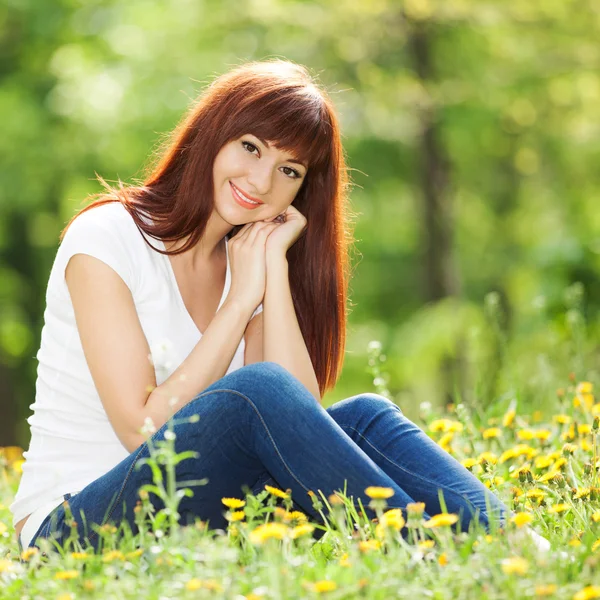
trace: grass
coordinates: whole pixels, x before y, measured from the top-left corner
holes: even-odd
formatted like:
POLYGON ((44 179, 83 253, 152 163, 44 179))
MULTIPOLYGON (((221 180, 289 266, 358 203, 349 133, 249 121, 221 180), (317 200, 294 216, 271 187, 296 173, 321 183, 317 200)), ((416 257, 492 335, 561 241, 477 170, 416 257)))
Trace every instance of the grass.
MULTIPOLYGON (((102 545, 97 554, 78 545, 75 528, 65 544, 44 556, 34 548, 19 554, 8 509, 18 485, 22 462, 22 449, 13 447, 0 449, 0 599, 21 597, 66 600, 82 598, 232 598, 238 600, 286 598, 368 598, 497 599, 554 598, 580 600, 600 598, 600 503, 598 437, 600 422, 600 403, 595 400, 593 384, 571 375, 551 400, 557 408, 545 417, 539 410, 519 412, 514 401, 499 411, 499 402, 482 412, 458 403, 436 411, 429 407, 418 424, 448 452, 457 458, 518 514, 503 527, 489 532, 474 526, 467 532, 456 531, 453 515, 436 516, 424 523, 419 504, 409 506, 407 511, 387 510, 387 488, 368 488, 367 493, 379 518, 369 521, 363 507, 340 491, 328 497, 312 495, 314 506, 319 509, 325 525, 311 522, 304 514, 294 511, 288 492, 269 487, 257 495, 222 500, 229 522, 227 530, 209 530, 201 520, 186 528, 177 525, 177 507, 181 494, 171 477, 155 481, 156 487, 142 490, 136 513, 140 532, 134 536, 126 528, 107 523, 99 529, 102 545), (548 553, 540 552, 525 531, 530 526, 548 539, 553 547, 548 553), (167 509, 156 513, 148 501, 148 490, 163 495, 167 509)), ((150 461, 171 468, 181 456, 175 455, 172 440, 166 439, 152 448, 150 461)), ((373 355, 369 363, 377 391, 388 394, 373 355)), ((51 541, 41 540, 43 550, 51 550, 51 541)), ((382 349, 376 342, 369 349, 376 354, 382 349)))

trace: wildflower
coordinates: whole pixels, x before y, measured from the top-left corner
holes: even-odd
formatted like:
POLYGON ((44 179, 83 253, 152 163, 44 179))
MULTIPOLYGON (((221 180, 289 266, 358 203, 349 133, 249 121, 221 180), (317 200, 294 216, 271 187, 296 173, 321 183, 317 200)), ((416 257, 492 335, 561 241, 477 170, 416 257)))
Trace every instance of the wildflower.
POLYGON ((535 595, 539 597, 548 596, 554 595, 558 588, 557 584, 545 584, 543 585, 539 585, 535 587, 535 595))
POLYGON ((462 432, 464 427, 462 423, 449 419, 439 419, 431 422, 429 426, 429 431, 434 432, 462 432))
POLYGON ((346 552, 341 557, 339 562, 340 566, 346 567, 350 567, 351 566, 351 562, 350 562, 348 553, 346 552))
POLYGON ((188 581, 185 586, 187 591, 196 591, 202 587, 202 581, 197 578, 193 578, 189 580, 188 581))
POLYGON ((381 548, 381 542, 378 540, 371 540, 361 540, 358 545, 360 551, 364 553, 381 548))
POLYGON ((289 498, 289 495, 281 490, 277 488, 267 485, 265 485, 265 489, 271 493, 272 495, 285 499, 289 498))
POLYGON ((365 490, 366 495, 373 499, 385 499, 389 498, 395 494, 394 490, 392 488, 386 487, 368 486, 365 490))
POLYGON ((514 515, 510 520, 519 528, 532 522, 534 517, 528 513, 521 512, 514 515))
POLYGON ((438 445, 444 450, 449 453, 451 453, 452 449, 450 445, 452 441, 454 436, 454 432, 448 432, 442 436, 438 442, 438 445))
POLYGON ((318 593, 333 591, 337 588, 337 584, 333 581, 327 580, 322 580, 315 582, 313 586, 313 590, 318 593))
POLYGON ((596 511, 591 515, 591 519, 595 522, 600 522, 600 511, 596 511))
POLYGON ((590 585, 584 588, 578 592, 573 596, 573 600, 591 600, 600 598, 600 586, 590 585))
POLYGON ((578 424, 577 428, 579 435, 586 435, 590 433, 592 429, 592 425, 585 423, 583 424, 578 424))
POLYGON ((562 448, 562 453, 566 456, 570 454, 572 455, 577 450, 577 446, 575 444, 569 443, 565 443, 562 448))
POLYGON ((573 547, 576 547, 581 545, 581 540, 576 537, 573 537, 567 544, 573 547))
POLYGON ((538 501, 542 499, 546 496, 546 492, 538 488, 531 488, 533 489, 527 491, 524 495, 528 498, 532 498, 538 500, 538 501))
POLYGON ((576 393, 581 394, 589 394, 593 392, 593 385, 591 382, 583 381, 577 385, 576 389, 576 393))
POLYGON ((474 458, 466 458, 461 461, 461 463, 465 468, 470 469, 471 469, 478 464, 478 460, 474 458))
POLYGON ((443 526, 448 526, 453 524, 458 521, 458 515, 450 513, 443 513, 434 516, 423 524, 423 527, 428 528, 435 528, 443 526))
POLYGON ((71 552, 71 557, 76 560, 83 560, 87 559, 90 555, 84 552, 71 552))
POLYGON ((554 421, 559 424, 569 424, 572 420, 570 416, 565 414, 559 414, 553 416, 553 421, 554 421))
POLYGON ((569 505, 565 503, 557 503, 559 504, 555 504, 549 508, 547 512, 551 514, 555 514, 564 512, 570 509, 570 505, 569 505))
POLYGON ((242 510, 238 511, 232 511, 229 515, 228 520, 232 522, 241 521, 245 518, 245 512, 242 510))
POLYGON ((553 459, 549 456, 545 456, 544 455, 536 457, 534 465, 535 465, 535 468, 539 469, 543 469, 548 467, 552 465, 553 461, 553 459))
POLYGON ((598 539, 592 544, 591 548, 592 552, 595 552, 599 547, 600 549, 600 539, 598 539))
POLYGON ((408 515, 421 516, 425 509, 425 502, 413 502, 407 504, 406 509, 408 515))
POLYGON ((226 506, 229 508, 240 508, 245 506, 246 502, 243 500, 235 498, 230 498, 224 497, 226 498, 221 498, 221 502, 226 506))
POLYGON ((433 548, 435 544, 435 540, 425 540, 421 542, 419 542, 418 547, 423 550, 429 549, 433 548))
POLYGON ((447 554, 448 553, 444 552, 442 553, 441 553, 438 559, 438 564, 440 564, 440 566, 446 566, 448 563, 448 559, 447 554))
POLYGON ((405 519, 403 518, 401 509, 392 509, 387 511, 382 515, 381 520, 381 524, 385 527, 389 527, 394 529, 399 530, 403 528, 405 524, 405 519))
POLYGON ((551 436, 552 434, 553 433, 549 430, 545 429, 542 429, 535 431, 534 435, 536 439, 537 439, 543 442, 547 441, 551 436))
POLYGON ((510 427, 513 423, 514 419, 516 415, 516 410, 514 409, 509 409, 505 414, 503 417, 502 424, 503 427, 510 427))
POLYGON ((533 430, 529 429, 523 429, 517 432, 517 438, 524 441, 533 439, 535 437, 535 433, 533 430))
POLYGON ((484 430, 482 436, 483 434, 483 439, 487 439, 498 438, 501 434, 501 429, 497 427, 492 427, 494 428, 489 428, 484 430))
POLYGON ((299 522, 304 522, 308 520, 308 519, 307 515, 300 511, 294 510, 289 513, 289 514, 291 520, 295 520, 299 522))
POLYGON ((102 559, 102 562, 109 563, 107 562, 112 562, 114 560, 125 560, 125 557, 123 553, 119 550, 113 550, 105 553, 102 559))
POLYGON ((591 491, 589 487, 583 487, 581 488, 577 488, 573 491, 575 492, 573 496, 574 499, 578 499, 583 498, 589 496, 591 491))
POLYGON ((314 526, 307 524, 302 524, 297 526, 296 526, 291 530, 290 535, 291 539, 296 539, 304 535, 311 534, 314 530, 314 526))
POLYGON ((478 462, 481 464, 489 463, 490 464, 496 464, 498 460, 498 457, 493 453, 489 451, 485 451, 480 454, 478 458, 478 462))
POLYGON ((510 575, 512 574, 523 575, 527 572, 529 565, 528 561, 520 557, 509 557, 511 558, 504 559, 501 564, 503 572, 510 575))
POLYGON ((55 579, 60 580, 65 580, 77 578, 79 575, 79 571, 75 570, 68 570, 64 571, 60 571, 55 574, 55 579))
POLYGON ((32 548, 27 548, 22 552, 21 556, 22 560, 27 561, 29 561, 31 557, 39 553, 39 551, 37 547, 30 547, 32 548))
POLYGON ((249 534, 250 541, 259 545, 269 538, 283 539, 287 534, 289 530, 285 524, 271 522, 273 523, 266 523, 259 526, 249 534))

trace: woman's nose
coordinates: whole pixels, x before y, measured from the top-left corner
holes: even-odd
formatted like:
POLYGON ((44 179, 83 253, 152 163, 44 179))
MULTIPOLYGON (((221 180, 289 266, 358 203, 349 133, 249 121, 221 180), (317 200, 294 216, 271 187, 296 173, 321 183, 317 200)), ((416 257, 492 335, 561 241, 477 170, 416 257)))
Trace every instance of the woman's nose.
POLYGON ((265 195, 270 191, 272 179, 272 171, 271 167, 265 166, 263 167, 257 167, 251 170, 248 176, 248 182, 251 187, 247 192, 251 194, 255 191, 257 195, 265 195))

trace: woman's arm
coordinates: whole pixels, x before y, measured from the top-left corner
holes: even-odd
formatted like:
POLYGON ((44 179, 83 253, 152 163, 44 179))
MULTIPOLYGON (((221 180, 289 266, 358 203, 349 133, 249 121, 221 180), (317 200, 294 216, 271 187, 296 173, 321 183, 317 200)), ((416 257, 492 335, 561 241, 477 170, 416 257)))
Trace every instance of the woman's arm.
POLYGON ((264 342, 263 355, 264 360, 278 363, 285 368, 301 382, 313 395, 320 404, 321 398, 319 387, 310 356, 299 326, 290 290, 288 275, 288 260, 283 256, 273 253, 272 255, 266 254, 267 274, 265 294, 263 302, 263 338, 264 342))

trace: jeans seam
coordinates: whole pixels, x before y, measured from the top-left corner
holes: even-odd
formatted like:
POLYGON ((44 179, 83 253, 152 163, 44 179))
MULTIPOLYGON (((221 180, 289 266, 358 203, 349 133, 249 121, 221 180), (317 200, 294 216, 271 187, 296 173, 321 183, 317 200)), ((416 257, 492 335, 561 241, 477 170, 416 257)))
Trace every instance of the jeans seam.
POLYGON ((454 496, 466 501, 473 506, 474 510, 479 510, 469 499, 448 487, 444 484, 440 484, 428 478, 413 472, 399 465, 377 449, 362 433, 353 427, 344 425, 340 426, 343 428, 349 429, 355 432, 381 456, 399 469, 413 477, 429 484, 437 486, 453 494, 454 496))
MULTIPOLYGON (((144 442, 141 446, 136 455, 128 471, 120 489, 117 497, 110 512, 109 513, 100 525, 100 527, 109 521, 117 506, 119 501, 123 494, 124 489, 136 464, 142 452, 147 446, 147 442, 144 442)), ((90 543, 95 539, 98 534, 98 531, 93 531, 89 534, 88 539, 90 543)))
POLYGON ((280 452, 262 416, 255 405, 250 398, 236 390, 228 389, 220 389, 216 390, 212 390, 200 394, 193 400, 197 400, 205 395, 218 392, 229 392, 239 396, 246 400, 251 406, 260 420, 270 439, 277 454, 287 470, 290 474, 298 483, 302 488, 308 492, 309 490, 296 476, 289 467, 280 452))

